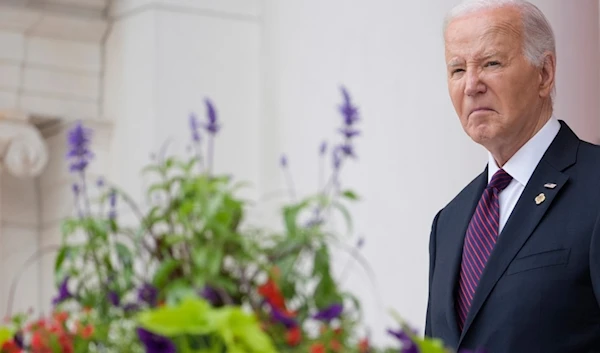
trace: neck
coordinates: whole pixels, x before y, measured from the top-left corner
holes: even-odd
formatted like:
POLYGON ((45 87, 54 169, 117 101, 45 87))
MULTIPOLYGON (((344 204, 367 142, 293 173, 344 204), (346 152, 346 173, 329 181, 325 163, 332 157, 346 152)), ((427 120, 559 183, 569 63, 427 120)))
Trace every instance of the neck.
POLYGON ((549 120, 552 115, 552 108, 550 104, 544 104, 539 115, 539 119, 535 120, 533 123, 529 124, 522 129, 517 137, 508 143, 502 144, 489 149, 490 152, 494 158, 498 167, 502 168, 519 150, 534 136, 538 133, 549 120))

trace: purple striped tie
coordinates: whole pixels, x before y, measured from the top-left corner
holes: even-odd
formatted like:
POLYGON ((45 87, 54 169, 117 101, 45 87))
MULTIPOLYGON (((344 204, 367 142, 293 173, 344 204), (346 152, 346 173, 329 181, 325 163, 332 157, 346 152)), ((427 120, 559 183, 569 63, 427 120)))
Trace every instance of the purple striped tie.
POLYGON ((467 230, 463 247, 463 252, 459 282, 459 286, 456 307, 458 318, 459 328, 462 331, 468 313, 478 284, 486 263, 492 251, 498 237, 499 223, 499 201, 498 196, 501 191, 508 186, 513 178, 503 170, 501 169, 495 173, 487 187, 483 192, 467 230))

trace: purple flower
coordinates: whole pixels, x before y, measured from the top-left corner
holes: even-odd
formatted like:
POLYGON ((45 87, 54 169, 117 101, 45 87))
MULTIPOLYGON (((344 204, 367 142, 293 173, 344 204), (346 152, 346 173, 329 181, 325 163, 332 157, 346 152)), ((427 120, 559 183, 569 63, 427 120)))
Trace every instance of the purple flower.
POLYGON ((115 190, 114 189, 110 191, 109 198, 109 205, 110 207, 109 212, 109 216, 108 214, 109 219, 115 219, 116 217, 116 210, 117 194, 115 190))
POLYGON ((138 304, 134 303, 129 303, 123 306, 123 310, 128 313, 135 312, 139 310, 140 308, 138 304))
POLYGON ((284 154, 280 159, 280 163, 281 167, 286 168, 288 164, 288 161, 286 156, 284 154))
POLYGON ((393 336, 401 342, 402 347, 400 352, 403 353, 417 353, 419 352, 418 348, 414 342, 412 340, 408 334, 401 330, 394 330, 388 329, 387 331, 389 334, 393 336))
POLYGON ((355 156, 353 147, 351 144, 347 143, 339 146, 340 151, 345 155, 348 156, 353 157, 355 156))
POLYGON ((65 277, 61 284, 59 288, 59 291, 57 295, 53 300, 53 304, 56 305, 64 301, 73 297, 68 288, 68 286, 69 276, 65 277))
POLYGON ((222 305, 222 301, 220 296, 217 290, 212 287, 207 285, 202 290, 200 294, 203 298, 210 302, 212 306, 218 306, 222 305))
POLYGON ((344 122, 346 126, 351 126, 359 120, 358 113, 358 108, 353 105, 351 101, 351 98, 345 87, 341 87, 341 90, 344 100, 342 104, 339 108, 339 110, 344 118, 344 122))
POLYGON ((137 330, 138 337, 145 349, 145 353, 176 353, 176 348, 173 342, 167 338, 153 333, 142 328, 138 328, 137 330))
POLYGON ((79 195, 80 189, 79 185, 76 183, 72 185, 72 190, 75 195, 75 196, 79 195))
POLYGON ((272 320, 273 320, 280 323, 286 327, 288 329, 292 328, 297 326, 297 322, 291 317, 287 315, 275 307, 271 305, 271 316, 272 320))
POLYGON ((324 309, 316 313, 312 318, 316 320, 328 322, 339 317, 342 313, 343 309, 343 305, 340 303, 335 303, 324 309))
POLYGON ((350 126, 345 126, 341 128, 340 127, 339 131, 346 139, 350 139, 356 136, 360 135, 360 131, 350 126))
POLYGON ((323 141, 320 146, 319 152, 321 156, 325 155, 325 154, 327 151, 327 142, 325 141, 323 141))
POLYGON ((82 126, 81 122, 77 122, 75 126, 68 132, 68 152, 66 156, 70 161, 70 170, 73 172, 83 172, 86 168, 90 161, 94 156, 89 147, 91 140, 91 130, 87 129, 82 126))
POLYGON ((118 294, 114 291, 110 291, 107 296, 110 302, 113 306, 118 307, 120 306, 120 298, 118 294))
POLYGON ((102 188, 105 184, 105 182, 103 178, 101 177, 99 177, 96 182, 97 187, 102 188))
POLYGON ((352 144, 352 139, 360 134, 360 131, 353 125, 359 120, 358 113, 358 109, 352 104, 351 99, 346 89, 343 87, 341 88, 344 100, 343 104, 339 108, 343 118, 343 126, 338 130, 344 138, 344 142, 336 147, 333 152, 334 164, 334 168, 338 169, 343 156, 355 157, 354 148, 352 144), (340 157, 339 152, 344 155, 340 157))
POLYGON ((356 246, 357 248, 361 248, 363 247, 365 242, 365 238, 364 237, 360 237, 357 242, 356 246))
POLYGON ((138 291, 138 300, 151 306, 151 307, 155 307, 157 305, 158 297, 158 291, 155 287, 148 283, 144 283, 140 289, 138 291))
POLYGON ((24 343, 22 331, 21 333, 20 331, 16 333, 13 338, 15 344, 20 348, 24 348, 24 343))
POLYGON ((189 119, 190 129, 192 133, 192 137, 195 142, 200 142, 200 130, 199 132, 200 126, 197 116, 193 113, 192 112, 189 119))
POLYGON ((335 148, 333 152, 333 166, 334 170, 339 170, 342 161, 342 157, 339 152, 342 150, 338 148, 335 148))
POLYGON ((217 115, 214 106, 210 100, 205 98, 205 102, 207 110, 207 114, 208 122, 205 126, 205 128, 209 134, 214 135, 219 131, 220 127, 217 120, 217 115))

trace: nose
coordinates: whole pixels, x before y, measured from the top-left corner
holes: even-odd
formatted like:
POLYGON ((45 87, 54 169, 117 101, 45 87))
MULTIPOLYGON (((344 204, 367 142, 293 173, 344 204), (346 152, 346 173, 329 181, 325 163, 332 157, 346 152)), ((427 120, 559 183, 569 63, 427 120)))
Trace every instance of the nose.
POLYGON ((464 93, 468 96, 474 96, 478 94, 484 93, 486 90, 486 86, 482 81, 478 71, 470 68, 466 70, 465 76, 466 82, 465 87, 465 91, 464 93))

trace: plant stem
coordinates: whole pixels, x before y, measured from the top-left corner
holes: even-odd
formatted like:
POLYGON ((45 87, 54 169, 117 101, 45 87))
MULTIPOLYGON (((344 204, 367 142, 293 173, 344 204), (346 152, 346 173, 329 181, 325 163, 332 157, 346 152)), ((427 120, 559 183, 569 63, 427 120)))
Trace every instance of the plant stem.
POLYGON ((86 210, 85 210, 88 217, 92 216, 91 212, 91 208, 88 195, 87 192, 87 185, 85 175, 83 169, 80 174, 82 189, 80 193, 81 194, 83 194, 83 198, 85 203, 86 210))
POLYGON ((212 174, 213 161, 214 155, 214 137, 213 135, 209 135, 208 143, 207 160, 207 171, 208 175, 212 174))

